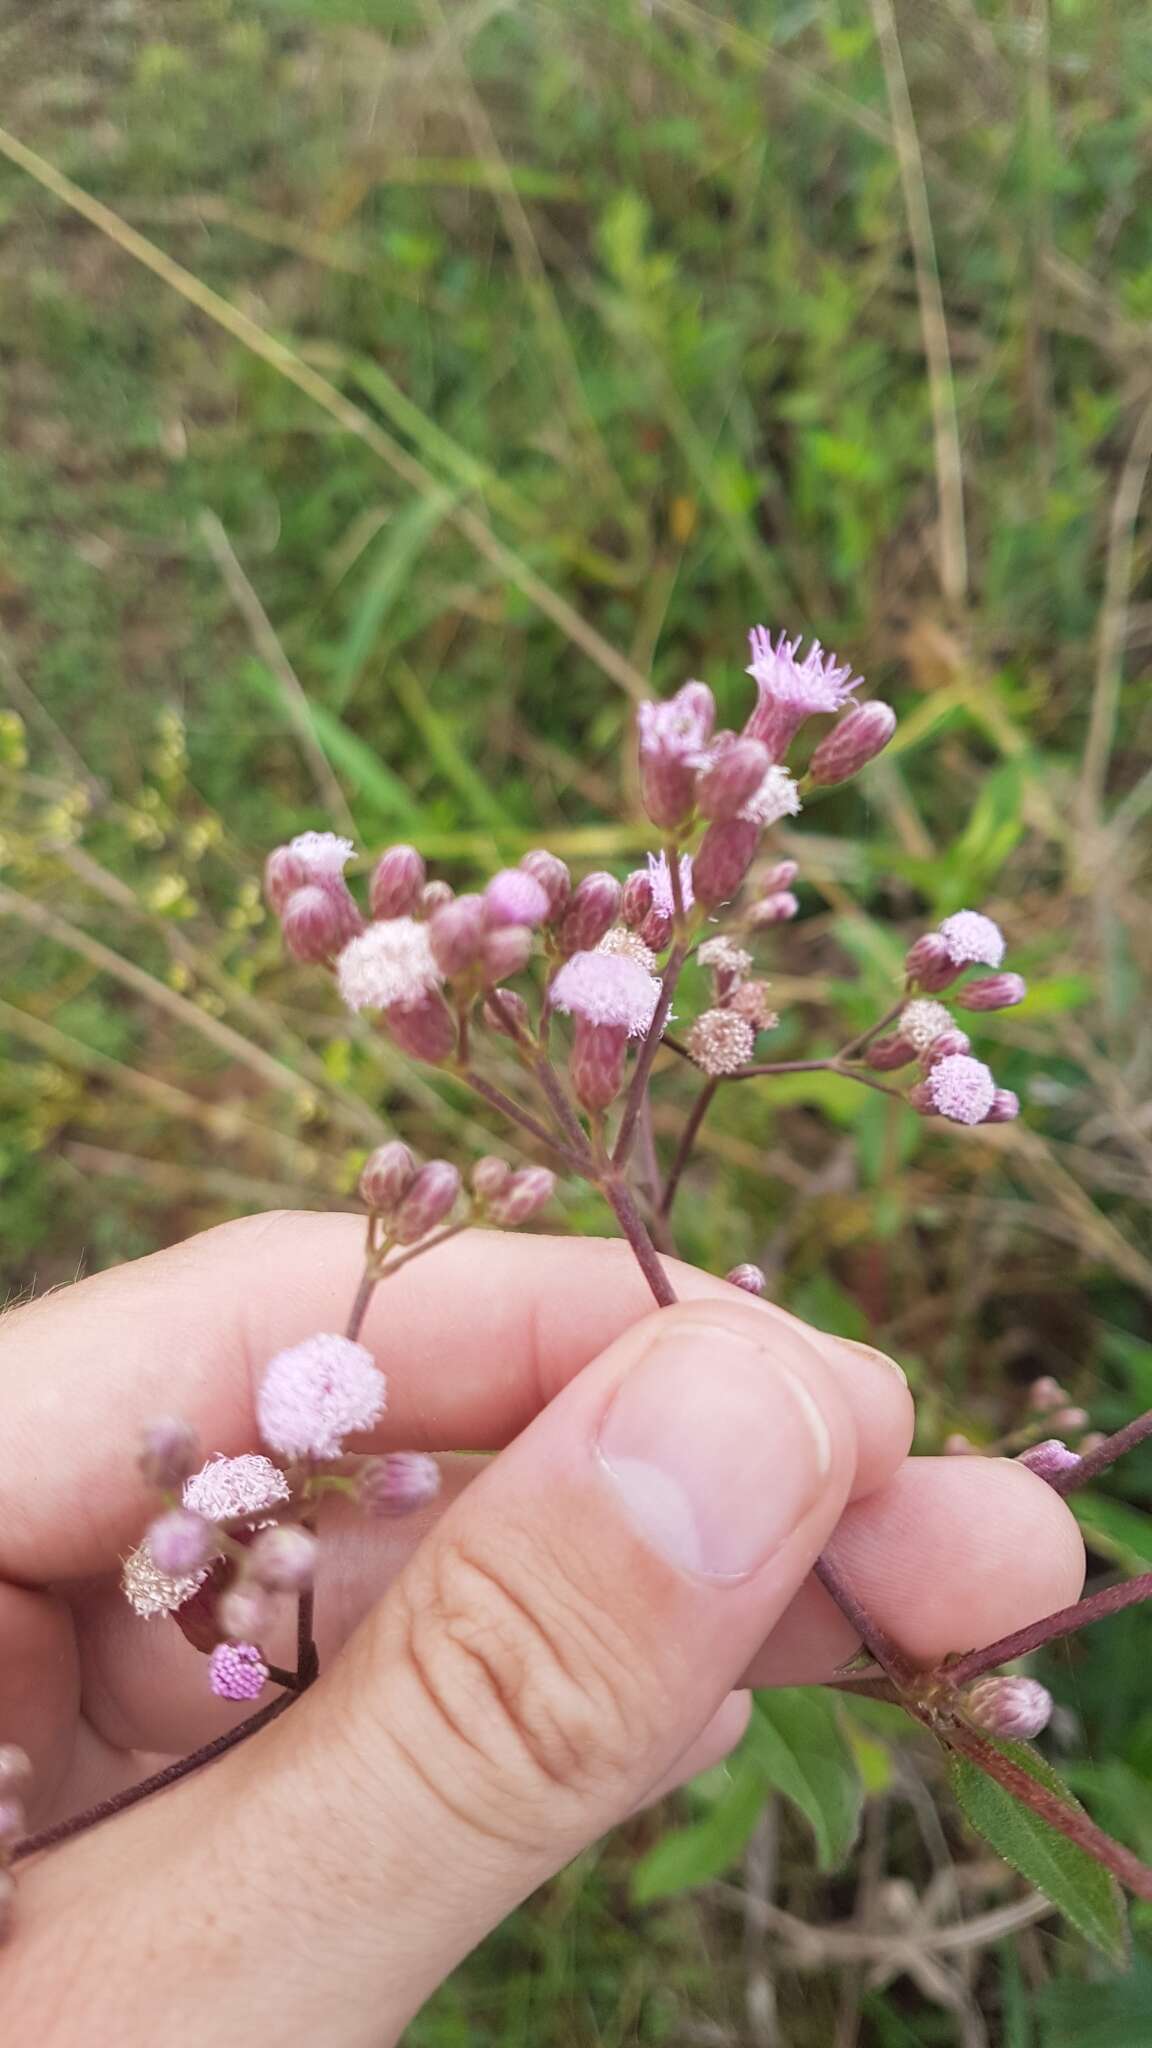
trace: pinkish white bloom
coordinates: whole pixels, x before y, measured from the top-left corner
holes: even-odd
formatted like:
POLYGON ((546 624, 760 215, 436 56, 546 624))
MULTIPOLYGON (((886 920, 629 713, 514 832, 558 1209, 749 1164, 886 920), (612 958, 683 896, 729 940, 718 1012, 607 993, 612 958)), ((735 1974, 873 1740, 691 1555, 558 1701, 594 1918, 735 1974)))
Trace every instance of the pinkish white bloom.
POLYGON ((802 660, 798 658, 802 635, 790 641, 782 631, 774 646, 767 630, 759 625, 749 635, 752 658, 747 671, 757 683, 758 703, 745 725, 746 735, 763 741, 776 761, 781 760, 800 725, 812 714, 832 714, 842 709, 861 679, 853 675, 850 664, 841 664, 815 640, 802 660))
POLYGON ((213 1650, 209 1662, 209 1682, 211 1690, 217 1697, 234 1702, 250 1702, 258 1698, 268 1680, 269 1671, 258 1647, 251 1643, 237 1642, 220 1644, 213 1650))
POLYGON ((215 1456, 185 1482, 182 1497, 184 1507, 213 1522, 257 1517, 289 1499, 289 1487, 282 1471, 262 1454, 247 1453, 236 1457, 215 1456))
POLYGON ((944 941, 950 961, 956 966, 980 964, 998 968, 1004 959, 1005 941, 1002 931, 994 921, 982 913, 969 910, 961 910, 944 919, 938 929, 938 936, 944 941))
POLYGON ((257 1417, 261 1435, 270 1447, 289 1457, 331 1459, 341 1455, 344 1437, 370 1429, 384 1411, 387 1384, 366 1347, 338 1334, 319 1333, 277 1354, 267 1366, 257 1396, 257 1417))
POLYGON ((756 791, 743 807, 739 814, 742 819, 768 828, 787 816, 795 816, 801 811, 801 800, 798 785, 790 773, 782 766, 776 764, 769 767, 756 791))
POLYGON ((354 1011, 414 1006, 444 979, 432 952, 427 926, 407 916, 374 923, 343 949, 336 966, 339 990, 347 1006, 354 1011))
POLYGON ((182 1507, 168 1510, 150 1525, 144 1540, 159 1570, 178 1579, 195 1574, 219 1553, 219 1541, 214 1525, 198 1514, 182 1507))
POLYGON ((775 1029, 779 1023, 779 1014, 771 1007, 769 983, 761 979, 754 978, 742 982, 724 999, 726 1008, 746 1019, 757 1033, 775 1029))
POLYGON ((698 948, 697 959, 701 965, 729 978, 737 978, 743 976, 752 964, 752 956, 726 936, 718 935, 703 942, 698 948))
POLYGON ((484 892, 483 903, 485 920, 489 926, 534 926, 542 923, 551 915, 551 903, 548 890, 541 881, 522 868, 501 870, 493 876, 484 892))
POLYGON ((984 1063, 962 1054, 952 1054, 932 1066, 922 1085, 933 1109, 942 1116, 965 1125, 976 1125, 983 1121, 992 1107, 996 1092, 994 1077, 984 1063))
POLYGON ((360 1481, 360 1501, 369 1514, 384 1517, 398 1517, 419 1511, 437 1497, 441 1487, 441 1471, 434 1458, 419 1452, 395 1452, 368 1463, 363 1469, 360 1481))
POLYGON ((206 1576, 205 1570, 183 1576, 176 1576, 164 1571, 155 1563, 147 1543, 142 1543, 124 1559, 121 1570, 121 1590, 134 1611, 141 1619, 151 1619, 174 1612, 197 1591, 206 1576))
POLYGON ((705 765, 715 717, 715 706, 711 691, 703 683, 693 681, 684 685, 669 701, 640 703, 637 714, 641 790, 645 807, 654 823, 666 830, 677 826, 690 816, 695 805, 697 771, 705 765))
MULTIPOLYGON (((671 873, 666 853, 648 854, 648 867, 652 890, 652 909, 671 917, 675 912, 671 873)), ((682 902, 685 910, 691 908, 694 902, 693 883, 693 861, 690 855, 682 854, 679 859, 679 878, 682 902)))
POLYGON ((695 1021, 687 1037, 687 1047, 693 1059, 703 1072, 714 1078, 738 1072, 751 1059, 755 1042, 755 1033, 752 1023, 732 1009, 712 1009, 701 1014, 695 1021))
POLYGON ((309 831, 296 836, 289 844, 289 850, 299 863, 306 881, 324 886, 341 881, 345 869, 355 850, 353 842, 329 832, 309 831))
POLYGON ((652 973, 656 965, 656 956, 646 944, 638 931, 625 926, 615 926, 605 934, 595 950, 600 953, 627 958, 638 964, 648 973, 652 973))
POLYGON ((596 952, 578 952, 560 968, 550 988, 553 1007, 589 1024, 614 1027, 633 1037, 642 1037, 650 1028, 660 991, 660 983, 637 962, 627 957, 596 952))
POLYGON ((918 1052, 923 1051, 944 1032, 953 1029, 953 1020, 950 1012, 944 1005, 929 999, 915 999, 904 1007, 899 1020, 899 1034, 918 1052))

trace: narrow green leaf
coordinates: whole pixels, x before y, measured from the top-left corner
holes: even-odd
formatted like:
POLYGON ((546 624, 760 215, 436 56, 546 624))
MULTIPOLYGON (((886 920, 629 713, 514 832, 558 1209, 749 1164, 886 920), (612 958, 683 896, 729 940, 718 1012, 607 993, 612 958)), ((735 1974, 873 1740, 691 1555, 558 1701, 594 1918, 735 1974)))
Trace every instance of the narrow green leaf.
POLYGON ((837 1700, 818 1688, 789 1688, 758 1693, 747 1745, 767 1781, 796 1805, 812 1827, 820 1869, 833 1870, 844 1862, 855 1840, 864 1793, 858 1765, 842 1726, 837 1700))
POLYGON ((756 1759, 745 1748, 728 1767, 727 1782, 719 1797, 699 1820, 669 1831, 640 1859, 633 1872, 631 1890, 637 1903, 644 1904, 709 1881, 731 1866, 741 1854, 761 1815, 769 1789, 756 1759))
MULTIPOLYGON (((379 820, 390 825, 407 826, 414 837, 421 824, 422 813, 400 778, 387 768, 368 744, 323 706, 310 700, 309 713, 317 740, 331 763, 375 808, 379 820)), ((282 690, 276 679, 258 663, 252 660, 242 665, 240 672, 260 696, 283 712, 282 690)))
MULTIPOLYGON (((1127 1954, 1127 1920, 1120 1890, 1114 1878, 1086 1852, 1012 1797, 1002 1786, 965 1757, 951 1757, 952 1785, 959 1804, 969 1822, 1007 1862, 1045 1893, 1086 1939, 1114 1960, 1123 1961, 1127 1954)), ((1030 1745, 1004 1742, 994 1746, 1075 1812, 1084 1812, 1056 1772, 1030 1745)))

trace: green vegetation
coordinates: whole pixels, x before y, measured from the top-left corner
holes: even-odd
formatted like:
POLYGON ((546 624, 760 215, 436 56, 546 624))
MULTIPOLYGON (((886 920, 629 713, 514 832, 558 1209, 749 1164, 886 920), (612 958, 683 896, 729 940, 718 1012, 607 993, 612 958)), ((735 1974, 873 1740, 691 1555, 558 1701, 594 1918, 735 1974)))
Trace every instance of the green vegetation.
MULTIPOLYGON (((359 1154, 383 1126, 480 1150, 484 1133, 452 1086, 412 1074, 286 967, 256 889, 266 848, 347 805, 362 844, 412 836, 446 869, 539 843, 622 870, 647 843, 625 765, 631 694, 702 674, 735 714, 750 622, 810 629, 845 652, 903 716, 890 756, 801 822, 803 918, 765 951, 782 1014, 780 1057, 872 1019, 908 934, 966 902, 1002 921, 1034 996, 978 1035, 1025 1118, 967 1143, 821 1075, 731 1092, 708 1125, 682 1244, 703 1265, 763 1262, 780 1297, 824 1326, 871 1335, 909 1366, 928 1450, 957 1428, 988 1442, 1019 1423, 1028 1380, 1055 1373, 1104 1429, 1152 1405, 1147 875, 1149 539, 1140 508, 1152 449, 1151 23, 1141 0, 830 0, 507 0, 45 0, 0 14, 3 125, 183 270, 186 294, 0 157, 0 1260, 10 1294, 63 1281, 257 1206, 345 1201, 359 1154), (247 342, 223 330, 214 293, 250 322, 247 342)), ((581 1862, 481 1951, 412 2030, 417 2048, 694 2042, 1136 2048, 1147 2037, 1150 1920, 1138 1909, 1134 1966, 1114 1975, 1064 1923, 1040 1922, 903 1969, 843 1959, 834 1925, 910 1886, 939 1910, 953 1853, 972 1917, 1021 1894, 973 1845, 922 1747, 880 1712, 826 1728, 814 1779, 783 1704, 736 1764, 581 1862), (741 1877, 775 1907, 768 1934, 721 1889, 674 1890, 699 1875, 741 1877), (850 1833, 848 1745, 867 1797, 862 1851, 836 1868, 850 1833), (916 1790, 919 1757, 943 1806, 941 1831, 916 1790), (806 1950, 794 1921, 833 1931, 806 1950)), ((1043 1671, 1066 1708, 1054 1748, 1085 1805, 1143 1855, 1152 1854, 1149 1616, 1133 1611, 1078 1641, 1043 1671)), ((1134 1570, 1152 1561, 1152 1455, 1083 1506, 1094 1557, 1134 1570)), ((572 1228, 604 1227, 588 1202, 571 1202, 572 1228)))

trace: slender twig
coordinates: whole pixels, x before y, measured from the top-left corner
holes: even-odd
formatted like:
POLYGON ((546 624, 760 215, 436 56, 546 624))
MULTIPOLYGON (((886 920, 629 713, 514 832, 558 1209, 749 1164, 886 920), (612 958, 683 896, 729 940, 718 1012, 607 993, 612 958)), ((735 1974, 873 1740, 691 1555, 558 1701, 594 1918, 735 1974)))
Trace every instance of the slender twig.
POLYGON ((900 1017, 905 1007, 906 997, 902 995, 876 1022, 839 1049, 835 1057, 838 1062, 847 1062, 853 1059, 860 1053, 883 1031, 900 1017))
POLYGON ((946 1667, 946 1676, 953 1685, 961 1685, 991 1669, 1024 1656, 1053 1640, 1062 1638, 1152 1597, 1152 1571, 1115 1584, 1051 1614, 1008 1635, 985 1647, 968 1653, 946 1667))
POLYGON ((1021 1803, 1114 1874, 1135 1896, 1152 1901, 1152 1870, 1118 1841, 1106 1834, 1081 1808, 1071 1806, 993 1744, 970 1728, 958 1726, 948 1732, 947 1745, 977 1766, 1021 1803))
POLYGON ((619 1174, 610 1168, 599 1184, 627 1239, 655 1299, 661 1307, 673 1305, 678 1298, 672 1286, 627 1184, 619 1174))
POLYGON ((588 1157, 581 1155, 532 1115, 500 1090, 470 1069, 462 1072, 461 1077, 476 1094, 557 1154, 572 1171, 586 1175, 588 1168, 588 1157))
POLYGON ((668 1172, 659 1204, 659 1214, 663 1219, 670 1215, 682 1176, 689 1162, 698 1135, 719 1087, 718 1077, 711 1077, 705 1084, 698 1095, 683 1128, 677 1150, 668 1172))
POLYGON ((673 945, 662 975, 660 992, 651 1024, 637 1056, 613 1155, 613 1163, 618 1170, 626 1164, 634 1138, 641 1105, 647 1089, 652 1068, 671 1006, 679 976, 688 952, 687 941, 679 940, 673 945))
POLYGON ((832 1554, 827 1551, 815 1561, 814 1574, 855 1630, 865 1647, 899 1692, 915 1685, 922 1675, 881 1625, 865 1609, 844 1579, 832 1554))
POLYGON ((1152 1411, 1148 1411, 1105 1439, 1092 1450, 1081 1455, 1079 1464, 1054 1477, 1049 1483, 1058 1494, 1066 1495, 1090 1483, 1130 1450, 1152 1436, 1152 1411))

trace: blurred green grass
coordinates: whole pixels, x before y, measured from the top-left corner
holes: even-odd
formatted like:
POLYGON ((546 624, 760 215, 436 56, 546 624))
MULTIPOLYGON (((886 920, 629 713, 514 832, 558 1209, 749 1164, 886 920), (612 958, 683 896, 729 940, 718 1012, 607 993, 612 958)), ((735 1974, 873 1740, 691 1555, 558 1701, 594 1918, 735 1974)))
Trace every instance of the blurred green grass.
MULTIPOLYGON (((50 0, 0 9, 1 119, 20 139, 326 381, 341 421, 11 164, 0 162, 0 945, 0 1264, 12 1295, 146 1250, 248 1207, 345 1199, 358 1152, 396 1118, 415 1139, 486 1142, 457 1090, 407 1072, 283 966, 254 885, 267 846, 346 803, 363 844, 416 836, 454 878, 543 838, 589 863, 625 866, 647 842, 623 760, 633 687, 705 674, 734 716, 751 621, 810 629, 844 650, 903 715, 899 743, 858 792, 834 796, 802 821, 803 917, 772 949, 782 1056, 868 1020, 887 996, 901 933, 968 900, 994 909, 1035 989, 1030 1006, 979 1035, 1026 1109, 1022 1125, 966 1145, 814 1076, 718 1107, 683 1245, 706 1265, 760 1258, 782 1297, 827 1326, 869 1331, 911 1366, 927 1448, 957 1425, 989 1440, 1017 1419, 1026 1380, 1055 1371, 1105 1426, 1141 1402, 1152 1290, 1147 905, 1149 542, 1139 511, 1152 441, 1152 218, 1147 144, 1152 28, 1140 0, 792 3, 405 4, 399 0, 50 0)), ((749 1989, 756 1972, 719 1908, 627 1905, 631 1844, 613 1844, 527 1910, 415 2027, 417 2042, 772 2041, 749 1989)), ((835 1974, 779 1970, 782 2041, 809 2042, 1063 2041, 1059 1984, 1086 1967, 1073 1942, 1027 1934, 1016 1951, 984 1954, 952 2013, 906 1982, 882 1996, 835 1974)), ((1148 1630, 1137 1615, 1059 1666, 1073 1752, 1149 1782, 1152 1759, 1108 1705, 1138 1695, 1148 1630)), ((776 1896, 815 1918, 852 1911, 852 1883, 817 1879, 785 1819, 776 1896)), ((1136 1462, 1094 1543, 1108 1562, 1144 1555, 1130 1516, 1152 1501, 1152 1462, 1136 1462)), ((922 1883, 934 1856, 894 1788, 882 1795, 892 1867, 922 1883)), ((592 1205, 572 1200, 572 1227, 601 1227, 592 1205)))

